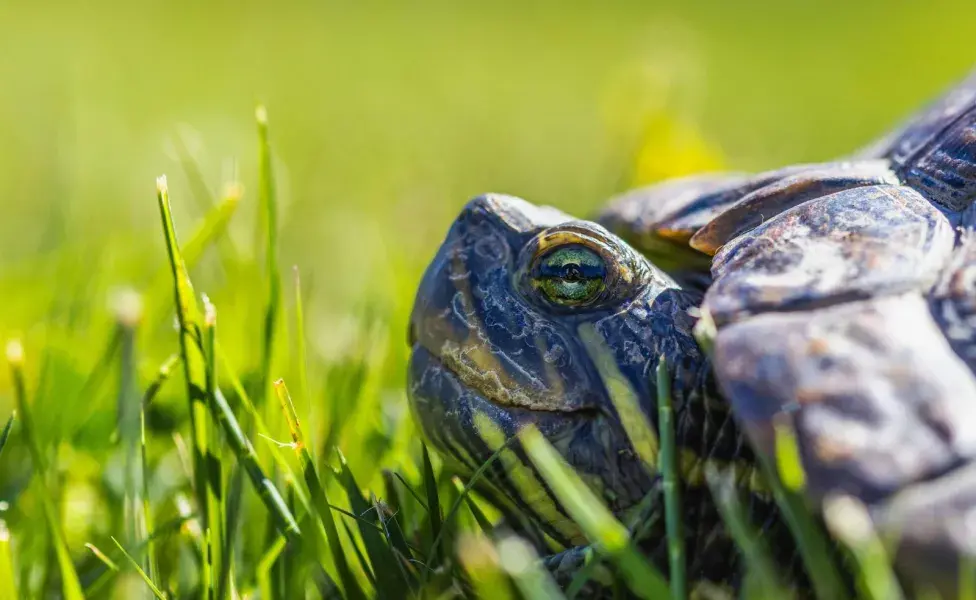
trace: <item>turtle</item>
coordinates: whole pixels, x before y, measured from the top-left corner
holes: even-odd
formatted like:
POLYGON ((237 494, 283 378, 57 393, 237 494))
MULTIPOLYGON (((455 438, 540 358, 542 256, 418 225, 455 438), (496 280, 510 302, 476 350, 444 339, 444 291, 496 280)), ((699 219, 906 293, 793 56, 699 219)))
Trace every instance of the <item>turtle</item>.
POLYGON ((976 70, 879 140, 838 160, 790 166, 762 173, 718 172, 686 176, 623 192, 586 220, 506 194, 484 194, 465 203, 419 282, 409 325, 408 399, 422 435, 451 468, 468 477, 491 458, 479 482, 481 492, 500 507, 506 525, 539 546, 556 576, 586 553, 586 540, 517 442, 521 429, 534 425, 616 516, 626 523, 643 522, 641 549, 666 573, 668 568, 660 473, 631 444, 627 428, 638 418, 658 428, 656 369, 664 359, 673 407, 688 579, 741 588, 742 566, 704 479, 706 468, 732 470, 752 520, 788 574, 799 568, 796 552, 759 464, 776 458, 787 438, 802 469, 801 495, 816 516, 835 497, 859 500, 882 537, 898 536, 891 561, 908 589, 954 593, 962 560, 976 549, 976 70))

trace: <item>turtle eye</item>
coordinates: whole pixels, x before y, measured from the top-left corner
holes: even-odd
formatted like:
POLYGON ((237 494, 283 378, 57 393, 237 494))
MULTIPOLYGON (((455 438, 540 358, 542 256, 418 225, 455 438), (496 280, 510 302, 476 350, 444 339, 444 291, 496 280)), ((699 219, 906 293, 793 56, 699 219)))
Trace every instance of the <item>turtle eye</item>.
POLYGON ((584 246, 575 244, 554 249, 539 258, 532 277, 533 286, 542 292, 549 301, 555 304, 566 306, 577 306, 586 304, 598 296, 606 287, 607 267, 602 257, 597 253, 584 246))

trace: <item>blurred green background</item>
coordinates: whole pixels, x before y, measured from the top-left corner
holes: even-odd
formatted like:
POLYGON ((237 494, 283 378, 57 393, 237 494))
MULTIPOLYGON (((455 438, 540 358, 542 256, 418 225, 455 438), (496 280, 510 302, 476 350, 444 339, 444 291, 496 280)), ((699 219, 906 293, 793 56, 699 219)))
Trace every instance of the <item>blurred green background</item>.
MULTIPOLYGON (((257 151, 253 109, 258 101, 268 106, 280 203, 280 254, 286 308, 294 304, 290 266, 303 272, 309 352, 310 406, 315 439, 337 441, 365 483, 375 480, 381 463, 411 471, 415 452, 403 394, 406 317, 416 282, 458 208, 476 193, 500 190, 583 215, 629 185, 706 168, 764 169, 794 162, 826 160, 864 145, 967 72, 976 61, 973 36, 976 2, 943 2, 595 2, 178 2, 0 2, 0 338, 22 337, 39 428, 57 460, 70 544, 79 561, 86 560, 79 544, 116 532, 118 446, 113 437, 118 380, 110 347, 119 289, 143 292, 146 316, 137 351, 141 388, 176 345, 169 288, 154 294, 153 281, 167 272, 155 194, 154 177, 168 173, 178 227, 186 240, 209 206, 183 168, 191 155, 213 192, 237 176, 246 190, 226 239, 211 248, 192 272, 198 290, 212 295, 220 311, 222 343, 245 378, 257 368, 265 297, 256 196, 257 151), (349 384, 349 360, 371 365, 353 393, 335 387, 349 384)), ((29 530, 41 510, 26 489, 31 466, 16 430, 0 460, 0 496, 14 537, 29 530)), ((182 485, 168 436, 186 417, 181 386, 169 385, 157 403, 154 495, 162 507, 182 485)), ((295 376, 291 308, 284 312, 273 376, 295 376)), ((13 407, 7 371, 0 378, 0 419, 13 407)), ((28 552, 45 544, 22 534, 18 543, 28 552)))

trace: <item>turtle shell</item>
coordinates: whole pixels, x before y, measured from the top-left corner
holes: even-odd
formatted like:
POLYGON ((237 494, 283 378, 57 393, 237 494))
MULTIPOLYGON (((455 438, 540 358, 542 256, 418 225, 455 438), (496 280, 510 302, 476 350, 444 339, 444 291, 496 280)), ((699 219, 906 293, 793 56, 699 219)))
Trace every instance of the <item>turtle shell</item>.
MULTIPOLYGON (((717 325, 712 365, 720 388, 755 451, 776 462, 779 427, 789 428, 804 471, 803 493, 815 508, 835 493, 853 496, 865 504, 881 533, 899 535, 896 563, 909 580, 923 580, 945 593, 954 594, 961 557, 976 552, 976 430, 976 72, 894 132, 848 161, 788 168, 745 178, 741 175, 680 180, 613 199, 599 220, 641 249, 660 251, 661 245, 647 242, 665 239, 711 258, 702 309, 717 325)), ((699 269, 700 261, 670 267, 676 272, 699 269)))

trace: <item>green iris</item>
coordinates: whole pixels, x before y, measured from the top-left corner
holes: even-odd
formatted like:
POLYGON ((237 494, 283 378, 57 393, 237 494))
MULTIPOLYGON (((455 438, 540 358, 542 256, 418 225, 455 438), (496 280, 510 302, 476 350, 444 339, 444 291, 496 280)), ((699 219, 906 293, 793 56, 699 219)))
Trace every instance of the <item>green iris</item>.
POLYGON ((574 245, 557 249, 544 256, 539 262, 536 271, 534 281, 537 286, 551 302, 564 305, 576 305, 588 302, 603 290, 605 286, 606 266, 602 258, 595 252, 585 247, 574 245))

